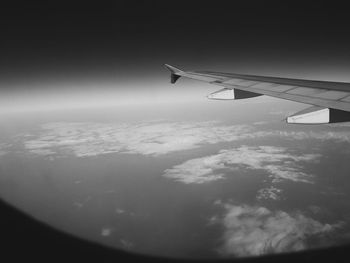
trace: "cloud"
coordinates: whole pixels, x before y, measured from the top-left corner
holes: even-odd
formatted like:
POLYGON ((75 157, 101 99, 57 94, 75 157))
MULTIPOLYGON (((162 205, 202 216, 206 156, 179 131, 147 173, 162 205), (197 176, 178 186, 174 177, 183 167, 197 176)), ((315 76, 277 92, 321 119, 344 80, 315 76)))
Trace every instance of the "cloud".
POLYGON ((224 256, 251 256, 274 253, 298 251, 309 248, 310 244, 309 239, 316 236, 320 240, 326 238, 337 229, 341 227, 343 223, 329 224, 325 224, 306 216, 300 212, 289 213, 282 211, 272 211, 264 207, 260 207, 244 205, 237 205, 225 204, 225 215, 218 221, 224 226, 223 243, 219 249, 219 253, 224 256))
POLYGON ((318 132, 312 131, 307 132, 303 131, 261 131, 263 132, 259 132, 253 133, 253 137, 276 137, 276 136, 288 139, 289 140, 304 140, 311 139, 323 141, 327 141, 329 140, 341 142, 345 142, 349 143, 350 141, 350 135, 348 131, 316 131, 318 132))
POLYGON ((40 148, 36 149, 32 149, 31 152, 32 153, 39 155, 44 155, 48 156, 56 154, 55 153, 55 152, 49 149, 45 149, 40 148))
POLYGON ((248 146, 242 146, 237 148, 222 150, 217 154, 189 160, 181 164, 175 166, 170 169, 165 170, 163 176, 173 179, 180 182, 188 184, 195 183, 199 184, 213 181, 225 178, 228 174, 232 175, 235 173, 226 173, 229 171, 234 171, 239 172, 240 169, 262 170, 266 172, 274 184, 275 183, 285 180, 296 182, 312 183, 312 175, 306 173, 301 171, 302 167, 300 163, 304 162, 317 161, 321 155, 315 154, 296 154, 288 152, 286 148, 281 147, 265 146, 254 147, 248 146))
POLYGON ((8 149, 13 145, 6 143, 0 143, 0 156, 2 156, 8 153, 9 150, 8 149))
MULTIPOLYGON (((158 156, 170 153, 198 148, 204 145, 220 143, 221 142, 232 142, 240 140, 246 140, 262 138, 282 138, 286 140, 301 140, 312 139, 324 141, 329 140, 344 142, 350 142, 350 135, 341 125, 336 129, 315 132, 272 130, 256 130, 258 125, 223 125, 217 122, 167 122, 162 120, 137 123, 108 123, 86 122, 73 123, 71 122, 62 122, 50 123, 42 125, 38 133, 26 134, 21 137, 24 144, 25 149, 36 155, 56 157, 71 155, 78 157, 88 157, 111 153, 138 154, 154 156, 158 156)), ((265 125, 260 122, 259 126, 265 125)))
POLYGON ((82 208, 84 205, 83 203, 79 202, 74 202, 73 205, 75 207, 78 209, 82 208))
POLYGON ((34 154, 46 156, 54 154, 70 154, 80 157, 96 156, 101 154, 116 153, 139 154, 156 156, 173 152, 197 148, 204 144, 214 144, 220 142, 228 142, 240 139, 241 135, 251 132, 252 128, 246 125, 221 126, 213 122, 146 122, 133 124, 127 123, 118 124, 104 123, 51 123, 43 125, 39 135, 33 135, 34 139, 25 139, 24 143, 27 150, 34 154))
POLYGON ((134 244, 130 241, 125 239, 120 239, 120 242, 123 248, 127 250, 129 250, 133 248, 134 248, 134 244))
POLYGON ((257 194, 257 198, 258 200, 269 199, 276 200, 280 200, 280 196, 279 195, 282 191, 282 190, 275 187, 276 186, 271 185, 270 187, 260 189, 257 194))
MULTIPOLYGON (((78 209, 79 209, 83 208, 86 204, 88 202, 93 198, 89 195, 87 196, 82 200, 78 201, 74 201, 73 204, 73 206, 77 208, 78 209)), ((76 184, 78 184, 82 182, 78 180, 79 181, 75 181, 76 184)))
POLYGON ((116 214, 120 215, 125 213, 126 211, 125 210, 120 208, 116 208, 115 211, 116 214))
POLYGON ((113 228, 109 227, 105 226, 107 227, 103 227, 101 230, 101 236, 106 237, 110 236, 112 234, 113 230, 113 228))
POLYGON ((224 154, 217 154, 219 155, 214 155, 200 158, 192 159, 181 164, 177 165, 170 169, 165 170, 163 176, 174 179, 183 183, 188 184, 194 183, 199 184, 214 181, 221 179, 225 177, 224 173, 217 172, 218 170, 228 168, 224 163, 224 154))
POLYGON ((265 125, 270 123, 267 121, 258 121, 251 124, 256 125, 265 125))

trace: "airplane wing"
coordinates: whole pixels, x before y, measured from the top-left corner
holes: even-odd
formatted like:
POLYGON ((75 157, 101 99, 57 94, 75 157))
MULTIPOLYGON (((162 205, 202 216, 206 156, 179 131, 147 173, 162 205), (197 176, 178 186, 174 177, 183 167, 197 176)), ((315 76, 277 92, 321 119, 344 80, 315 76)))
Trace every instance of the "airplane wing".
POLYGON ((312 107, 302 111, 287 118, 287 123, 293 123, 314 124, 350 121, 350 83, 297 79, 274 77, 228 73, 205 71, 184 71, 166 64, 164 65, 171 71, 171 83, 175 83, 180 77, 185 77, 206 82, 224 87, 220 90, 208 95, 209 99, 227 100, 230 99, 242 99, 265 95, 294 101, 312 105, 312 107))

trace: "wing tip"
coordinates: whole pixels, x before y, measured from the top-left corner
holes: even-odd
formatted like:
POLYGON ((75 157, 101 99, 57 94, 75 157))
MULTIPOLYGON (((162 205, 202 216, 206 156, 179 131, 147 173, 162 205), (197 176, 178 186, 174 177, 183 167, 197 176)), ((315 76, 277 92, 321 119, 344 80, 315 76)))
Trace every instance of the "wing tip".
POLYGON ((175 74, 176 73, 182 72, 183 71, 175 67, 168 64, 164 64, 164 65, 170 72, 175 74))
POLYGON ((183 71, 175 67, 168 64, 164 64, 164 65, 171 73, 170 79, 171 78, 170 82, 173 84, 182 76, 178 74, 182 72, 183 72, 183 71))

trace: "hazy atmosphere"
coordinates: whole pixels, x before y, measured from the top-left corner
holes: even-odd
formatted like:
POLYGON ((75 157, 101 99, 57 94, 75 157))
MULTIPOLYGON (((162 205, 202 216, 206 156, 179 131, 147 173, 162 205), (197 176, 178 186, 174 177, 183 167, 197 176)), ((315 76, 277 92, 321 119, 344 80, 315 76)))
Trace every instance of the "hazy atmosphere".
POLYGON ((137 253, 174 258, 228 258, 264 255, 340 245, 350 242, 350 181, 348 177, 350 146, 349 123, 322 125, 288 125, 285 118, 308 105, 263 96, 239 101, 209 101, 205 96, 221 87, 182 78, 174 85, 170 84, 169 72, 162 66, 166 63, 188 70, 207 70, 295 78, 350 82, 350 44, 347 9, 318 2, 307 4, 248 1, 242 3, 191 1, 110 1, 104 4, 86 2, 82 5, 52 1, 48 4, 5 5, 0 12, 1 43, 0 52, 0 195, 3 200, 54 228, 111 247, 137 253))

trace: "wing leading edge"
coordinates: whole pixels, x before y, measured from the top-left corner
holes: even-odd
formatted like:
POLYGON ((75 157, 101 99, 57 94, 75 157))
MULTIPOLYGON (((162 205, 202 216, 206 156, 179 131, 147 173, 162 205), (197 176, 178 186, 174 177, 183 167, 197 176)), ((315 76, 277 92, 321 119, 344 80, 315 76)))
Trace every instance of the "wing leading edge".
POLYGON ((184 71, 166 64, 165 66, 171 71, 171 83, 175 83, 180 77, 185 77, 206 82, 224 87, 223 89, 213 93, 208 96, 209 99, 241 99, 259 96, 260 95, 266 95, 278 98, 299 102, 316 106, 287 118, 287 122, 292 123, 326 123, 350 121, 350 83, 297 79, 273 77, 227 73, 204 71, 184 71))

